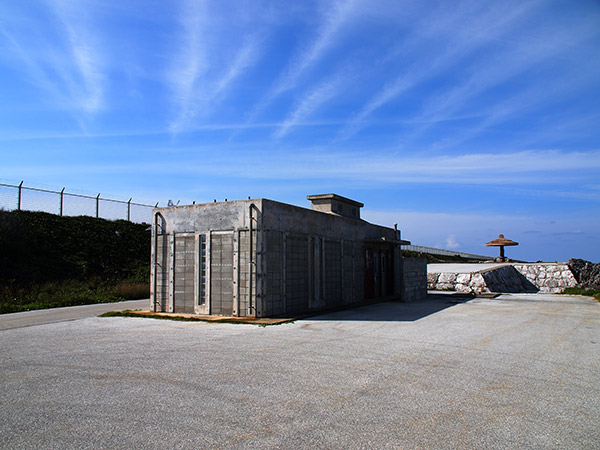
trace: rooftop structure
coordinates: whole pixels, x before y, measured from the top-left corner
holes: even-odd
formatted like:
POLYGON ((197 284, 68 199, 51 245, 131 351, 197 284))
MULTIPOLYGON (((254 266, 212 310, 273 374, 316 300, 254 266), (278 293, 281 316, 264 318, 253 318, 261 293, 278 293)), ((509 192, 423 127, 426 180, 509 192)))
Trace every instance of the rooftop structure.
POLYGON ((360 218, 360 209, 365 205, 361 203, 335 194, 321 194, 319 195, 308 195, 307 199, 311 201, 313 210, 335 214, 346 217, 356 218, 360 218))

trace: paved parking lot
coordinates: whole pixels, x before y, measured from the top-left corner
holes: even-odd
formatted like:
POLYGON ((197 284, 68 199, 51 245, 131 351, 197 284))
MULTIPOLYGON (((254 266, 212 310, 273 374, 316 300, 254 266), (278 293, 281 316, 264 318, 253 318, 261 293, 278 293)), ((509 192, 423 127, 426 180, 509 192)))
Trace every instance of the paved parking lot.
POLYGON ((276 448, 280 449, 485 448, 600 448, 600 304, 587 297, 537 295, 505 295, 495 299, 477 299, 461 303, 453 297, 437 296, 419 304, 384 303, 276 326, 187 323, 131 318, 88 318, 2 330, 0 364, 0 448, 161 448, 276 448))

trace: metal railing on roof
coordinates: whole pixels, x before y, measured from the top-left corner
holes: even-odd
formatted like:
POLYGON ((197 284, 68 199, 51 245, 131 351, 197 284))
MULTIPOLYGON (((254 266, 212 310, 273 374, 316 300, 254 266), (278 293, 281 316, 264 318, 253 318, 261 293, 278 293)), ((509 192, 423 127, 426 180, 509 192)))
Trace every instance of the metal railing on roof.
POLYGON ((491 256, 481 255, 463 252, 452 250, 441 249, 422 246, 412 245, 402 245, 401 248, 403 250, 436 255, 453 256, 460 256, 466 258, 487 260, 490 259, 494 259, 491 256))

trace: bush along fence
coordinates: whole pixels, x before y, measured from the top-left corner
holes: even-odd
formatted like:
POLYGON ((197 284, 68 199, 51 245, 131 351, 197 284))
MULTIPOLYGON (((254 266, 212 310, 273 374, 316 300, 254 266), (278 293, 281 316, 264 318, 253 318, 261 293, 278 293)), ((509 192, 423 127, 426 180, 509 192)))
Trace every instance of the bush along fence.
POLYGON ((96 196, 92 196, 67 192, 65 187, 61 191, 25 186, 23 180, 19 185, 15 185, 0 183, 0 209, 13 210, 43 211, 63 216, 88 216, 112 220, 123 219, 133 222, 142 223, 140 222, 151 223, 152 219, 152 208, 157 207, 158 203, 154 205, 133 202, 131 198, 127 201, 112 199, 101 197, 100 193, 96 196))

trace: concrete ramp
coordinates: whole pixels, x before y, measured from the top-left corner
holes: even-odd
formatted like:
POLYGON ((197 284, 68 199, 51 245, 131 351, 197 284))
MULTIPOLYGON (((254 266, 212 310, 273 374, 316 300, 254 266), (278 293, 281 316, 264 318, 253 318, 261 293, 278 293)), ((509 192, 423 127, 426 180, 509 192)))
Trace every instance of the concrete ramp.
POLYGON ((577 282, 567 263, 537 263, 533 264, 525 263, 484 263, 482 264, 428 264, 428 290, 445 290, 478 294, 488 292, 517 293, 561 293, 565 288, 577 286, 577 282))

